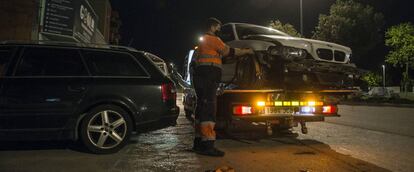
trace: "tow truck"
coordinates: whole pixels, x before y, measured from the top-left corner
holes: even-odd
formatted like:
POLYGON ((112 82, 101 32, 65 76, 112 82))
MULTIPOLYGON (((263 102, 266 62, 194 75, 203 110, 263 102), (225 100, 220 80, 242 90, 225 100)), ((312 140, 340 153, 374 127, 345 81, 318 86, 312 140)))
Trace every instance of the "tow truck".
MULTIPOLYGON (((340 117, 338 106, 339 101, 342 97, 357 92, 353 86, 354 79, 361 75, 354 65, 350 63, 350 59, 352 51, 347 47, 333 43, 292 37, 278 30, 250 24, 236 23, 231 23, 223 25, 220 37, 228 45, 235 48, 253 48, 257 54, 252 57, 247 57, 234 60, 223 61, 222 84, 217 92, 218 100, 216 130, 229 130, 246 124, 265 125, 269 135, 283 130, 287 130, 300 125, 302 133, 308 133, 307 122, 317 122, 324 121, 326 117, 340 117)), ((189 52, 185 59, 184 72, 184 81, 189 85, 184 88, 183 102, 185 114, 189 117, 194 114, 196 98, 195 90, 191 86, 192 63, 196 48, 189 52)))

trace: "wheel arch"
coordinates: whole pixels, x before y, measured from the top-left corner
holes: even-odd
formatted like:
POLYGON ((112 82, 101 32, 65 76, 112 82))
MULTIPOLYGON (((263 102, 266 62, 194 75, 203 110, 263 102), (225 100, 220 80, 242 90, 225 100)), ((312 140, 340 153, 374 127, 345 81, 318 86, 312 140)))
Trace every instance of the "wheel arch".
POLYGON ((136 124, 136 120, 138 120, 139 116, 137 113, 136 109, 134 114, 134 108, 122 101, 118 100, 102 100, 93 103, 80 110, 80 114, 81 114, 78 118, 76 122, 76 126, 74 128, 74 140, 78 140, 79 139, 80 125, 83 120, 86 116, 88 112, 95 108, 99 106, 106 105, 112 105, 117 106, 121 108, 126 111, 131 118, 133 122, 132 123, 133 131, 136 131, 137 127, 136 124))

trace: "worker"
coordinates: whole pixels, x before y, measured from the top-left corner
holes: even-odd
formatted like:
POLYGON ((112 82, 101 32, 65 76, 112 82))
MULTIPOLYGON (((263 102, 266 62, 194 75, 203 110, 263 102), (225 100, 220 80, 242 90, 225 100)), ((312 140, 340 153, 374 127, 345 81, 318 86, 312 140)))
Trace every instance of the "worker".
POLYGON ((215 127, 217 104, 217 96, 216 94, 221 77, 222 67, 222 59, 229 57, 237 57, 254 54, 254 51, 250 48, 238 49, 240 48, 231 48, 224 43, 216 34, 216 33, 220 31, 222 23, 217 18, 208 18, 205 26, 206 32, 201 38, 195 54, 195 65, 193 81, 197 99, 195 114, 195 137, 192 150, 198 154, 219 157, 224 156, 224 152, 215 148, 214 144, 216 139, 215 127))

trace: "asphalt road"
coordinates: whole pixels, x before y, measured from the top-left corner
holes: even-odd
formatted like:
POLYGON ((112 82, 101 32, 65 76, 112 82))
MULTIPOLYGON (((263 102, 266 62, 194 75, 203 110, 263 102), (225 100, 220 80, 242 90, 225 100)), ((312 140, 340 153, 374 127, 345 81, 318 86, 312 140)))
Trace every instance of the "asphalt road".
POLYGON ((260 126, 254 131, 246 133, 237 133, 231 136, 224 137, 217 141, 217 146, 228 153, 222 158, 214 158, 197 155, 191 151, 193 131, 191 123, 181 114, 177 126, 167 128, 135 136, 127 146, 118 153, 110 155, 95 155, 84 152, 81 147, 74 145, 69 142, 35 142, 1 143, 0 152, 0 172, 17 171, 122 171, 205 171, 227 166, 239 171, 376 171, 414 171, 414 148, 413 126, 408 124, 414 120, 414 109, 402 108, 361 107, 341 106, 342 117, 329 119, 325 122, 309 124, 310 131, 308 135, 301 134, 297 137, 267 136, 260 126))
POLYGON ((347 155, 370 162, 384 168, 394 171, 403 171, 410 172, 414 171, 414 108, 409 108, 370 106, 346 106, 344 105, 339 107, 341 116, 340 118, 329 118, 323 123, 316 123, 308 124, 311 132, 307 135, 300 135, 300 138, 317 140, 329 145, 331 148, 339 153, 347 155))

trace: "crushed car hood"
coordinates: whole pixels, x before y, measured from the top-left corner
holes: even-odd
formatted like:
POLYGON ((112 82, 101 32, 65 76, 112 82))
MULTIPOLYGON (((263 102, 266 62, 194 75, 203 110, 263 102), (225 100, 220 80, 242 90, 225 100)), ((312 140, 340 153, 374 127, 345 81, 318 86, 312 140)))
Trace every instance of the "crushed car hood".
POLYGON ((276 41, 280 43, 284 46, 293 47, 307 50, 307 51, 315 60, 319 61, 335 63, 349 63, 352 52, 352 50, 348 47, 334 43, 323 41, 311 39, 302 38, 285 36, 267 35, 255 35, 254 38, 260 40, 261 38, 266 41, 272 40, 276 41), (324 51, 332 51, 332 58, 322 56, 321 50, 324 51), (335 58, 334 55, 336 53, 344 53, 346 57, 340 58, 335 58))

